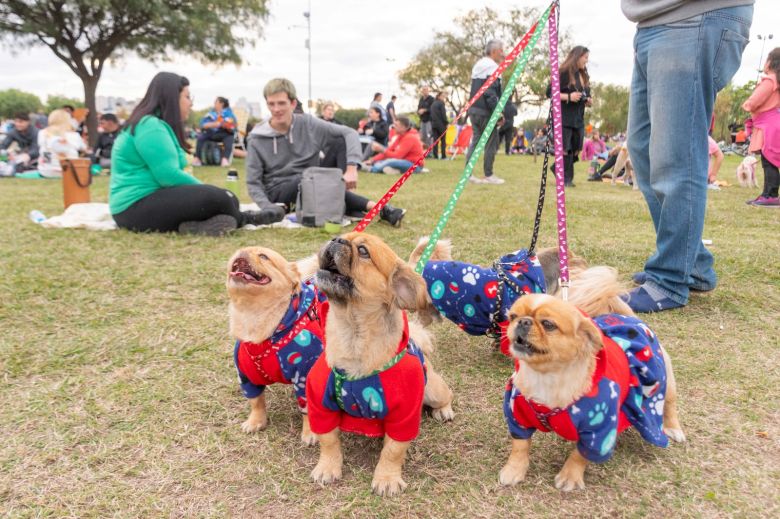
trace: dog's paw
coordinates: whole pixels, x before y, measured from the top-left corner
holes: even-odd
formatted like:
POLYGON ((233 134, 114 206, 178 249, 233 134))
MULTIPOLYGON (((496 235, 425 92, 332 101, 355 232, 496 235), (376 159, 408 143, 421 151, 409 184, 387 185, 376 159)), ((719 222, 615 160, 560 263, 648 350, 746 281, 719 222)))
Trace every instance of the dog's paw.
POLYGON ((301 440, 304 445, 309 446, 313 446, 317 444, 318 440, 318 436, 310 431, 301 431, 301 440))
POLYGON ((436 409, 432 409, 431 414, 434 419, 441 422, 448 422, 454 420, 455 414, 450 404, 436 409))
POLYGON ((400 475, 389 475, 377 476, 375 475, 372 481, 372 489, 375 494, 384 497, 391 497, 399 494, 403 492, 407 486, 400 475))
POLYGON ((664 428, 664 433, 672 440, 679 443, 686 441, 686 437, 684 433, 681 429, 673 428, 664 428))
POLYGON ((241 430, 245 433, 249 434, 266 429, 268 423, 268 419, 259 420, 250 418, 241 424, 241 430))
POLYGON ((500 472, 499 477, 499 481, 501 485, 509 486, 513 486, 523 481, 526 475, 528 467, 527 463, 520 465, 519 464, 507 463, 500 472))
POLYGON ((572 491, 576 489, 585 489, 584 478, 584 472, 577 470, 573 470, 565 466, 555 477, 555 486, 556 488, 565 492, 572 491))
POLYGON ((322 484, 328 484, 336 481, 340 479, 342 475, 341 466, 328 460, 320 460, 315 468, 311 471, 311 478, 316 482, 322 484))

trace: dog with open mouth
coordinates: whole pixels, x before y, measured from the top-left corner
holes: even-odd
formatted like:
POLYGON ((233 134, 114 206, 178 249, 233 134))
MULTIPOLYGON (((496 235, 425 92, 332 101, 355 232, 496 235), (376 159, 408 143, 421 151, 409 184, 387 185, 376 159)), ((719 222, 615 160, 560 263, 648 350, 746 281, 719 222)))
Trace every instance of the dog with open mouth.
POLYGON ((226 285, 230 300, 229 309, 230 332, 235 339, 234 359, 242 391, 250 404, 250 415, 242 425, 243 432, 249 433, 265 429, 268 423, 265 395, 266 386, 276 383, 289 384, 293 386, 298 406, 303 416, 301 438, 304 444, 313 445, 317 438, 311 431, 307 414, 306 380, 310 370, 323 351, 324 343, 323 319, 327 309, 327 301, 325 297, 309 279, 316 271, 316 257, 311 257, 292 264, 275 251, 264 247, 247 247, 239 250, 229 259, 226 285))
POLYGON ((535 431, 554 432, 565 439, 577 443, 555 479, 555 487, 564 491, 584 488, 584 473, 588 462, 604 463, 612 456, 618 434, 632 425, 648 443, 665 448, 670 438, 676 441, 686 440, 678 419, 676 384, 670 360, 654 333, 634 315, 606 314, 592 319, 571 303, 543 294, 531 294, 518 299, 510 308, 508 334, 511 341, 510 351, 515 360, 515 370, 505 389, 504 413, 512 439, 511 453, 499 476, 502 485, 515 485, 524 479, 528 468, 531 437, 535 431))
MULTIPOLYGON (((506 254, 489 267, 453 260, 450 241, 440 239, 434 247, 431 255, 422 272, 435 310, 470 335, 488 335, 498 340, 500 350, 508 356, 510 343, 506 335, 508 310, 516 300, 525 294, 544 293, 556 295, 560 293, 560 269, 557 248, 542 248, 534 255, 525 248, 506 254)), ((588 267, 585 260, 572 254, 569 259, 569 271, 570 277, 569 298, 585 311, 592 315, 615 312, 632 312, 620 296, 625 290, 611 290, 602 284, 605 274, 608 278, 617 277, 616 271, 605 272, 609 267, 588 267)), ((410 264, 415 266, 428 242, 428 237, 422 237, 410 256, 410 264)))
POLYGON ((452 392, 439 374, 430 365, 431 337, 419 322, 407 317, 406 311, 426 309, 431 304, 422 278, 378 237, 365 233, 352 232, 332 240, 323 247, 319 254, 318 286, 328 295, 329 311, 326 325, 327 347, 310 372, 307 383, 307 393, 311 430, 319 436, 320 458, 311 475, 318 483, 328 483, 341 478, 343 461, 339 431, 384 438, 384 445, 374 472, 372 488, 378 495, 389 496, 402 492, 406 485, 402 477, 402 467, 409 444, 419 433, 423 405, 430 407, 434 418, 441 421, 453 420, 452 392))

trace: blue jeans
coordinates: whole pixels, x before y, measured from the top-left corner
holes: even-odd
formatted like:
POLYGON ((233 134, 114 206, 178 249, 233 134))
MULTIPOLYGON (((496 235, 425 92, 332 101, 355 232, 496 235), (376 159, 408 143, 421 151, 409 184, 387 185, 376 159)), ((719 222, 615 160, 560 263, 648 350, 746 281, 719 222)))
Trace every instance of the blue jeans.
POLYGON ((739 68, 743 51, 747 43, 753 12, 751 5, 716 10, 666 25, 638 29, 634 39, 635 58, 630 96, 628 137, 630 155, 639 186, 648 205, 656 233, 656 250, 646 263, 647 282, 678 303, 687 304, 690 286, 702 290, 714 288, 717 282, 712 255, 701 242, 707 197, 708 144, 707 137, 716 95, 730 80, 739 68))
MULTIPOLYGON (((407 171, 413 164, 413 162, 407 160, 401 159, 385 159, 373 164, 370 171, 373 173, 381 173, 384 167, 391 167, 399 170, 403 173, 407 171)), ((417 173, 421 171, 421 167, 417 167, 414 172, 417 173)))

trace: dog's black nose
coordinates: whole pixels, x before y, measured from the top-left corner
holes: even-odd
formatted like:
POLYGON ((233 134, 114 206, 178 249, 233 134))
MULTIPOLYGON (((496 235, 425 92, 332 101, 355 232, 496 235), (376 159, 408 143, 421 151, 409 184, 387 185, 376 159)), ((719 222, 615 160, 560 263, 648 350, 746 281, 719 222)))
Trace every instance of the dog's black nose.
POLYGON ((525 338, 528 334, 528 333, 532 326, 533 322, 532 318, 525 317, 520 319, 519 318, 515 334, 519 337, 525 338))

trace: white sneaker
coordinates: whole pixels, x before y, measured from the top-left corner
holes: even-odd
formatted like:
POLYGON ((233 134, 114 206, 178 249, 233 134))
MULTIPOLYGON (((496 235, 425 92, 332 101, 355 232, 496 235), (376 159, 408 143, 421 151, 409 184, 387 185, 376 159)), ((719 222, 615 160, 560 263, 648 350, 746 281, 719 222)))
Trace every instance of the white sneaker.
POLYGON ((385 166, 382 170, 383 173, 387 175, 399 175, 403 172, 401 170, 389 166, 385 166))
POLYGON ((707 189, 712 190, 720 190, 720 186, 718 184, 714 183, 710 183, 709 185, 708 183, 707 189))
POLYGON ((484 183, 483 180, 473 175, 472 174, 469 178, 469 181, 476 184, 480 184, 484 183))
POLYGON ((493 175, 494 176, 485 177, 482 179, 482 183, 499 185, 505 183, 505 180, 493 175))

